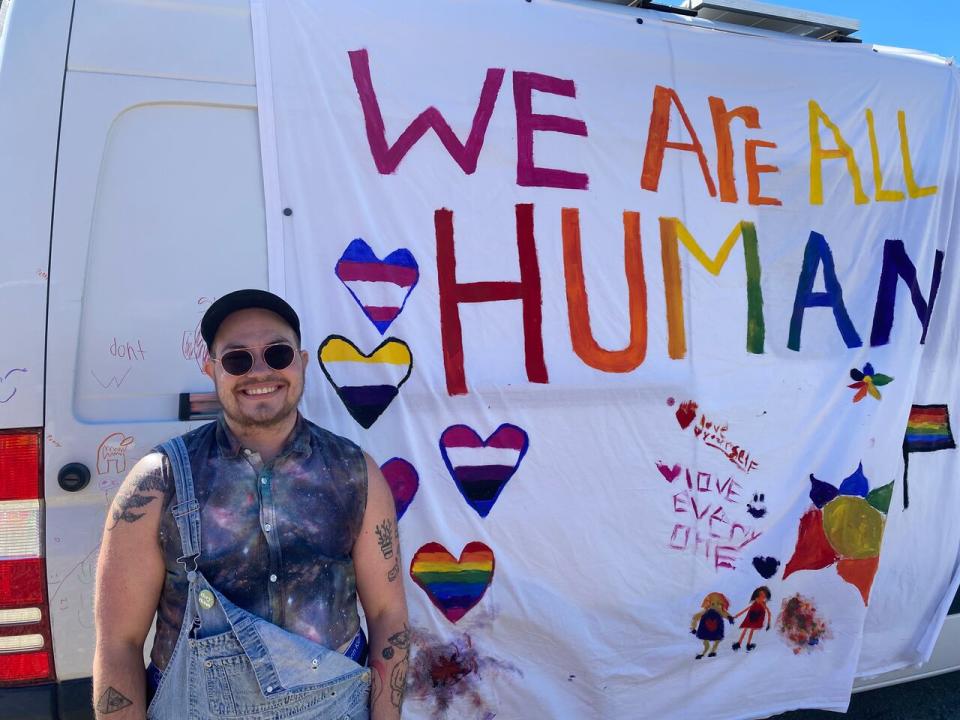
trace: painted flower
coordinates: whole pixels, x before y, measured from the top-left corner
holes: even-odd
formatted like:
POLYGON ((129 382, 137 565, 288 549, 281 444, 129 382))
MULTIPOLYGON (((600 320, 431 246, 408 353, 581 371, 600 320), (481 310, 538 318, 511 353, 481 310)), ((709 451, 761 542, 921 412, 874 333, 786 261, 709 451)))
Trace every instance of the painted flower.
POLYGON ((809 495, 813 505, 800 519, 797 543, 793 555, 785 567, 783 578, 799 570, 818 570, 835 565, 838 575, 859 590, 863 601, 867 606, 873 580, 878 567, 880 549, 886 518, 893 492, 893 482, 872 490, 861 463, 853 473, 842 481, 838 487, 810 475, 811 487, 809 495))
POLYGON ((864 365, 862 371, 855 368, 850 370, 850 376, 855 382, 847 387, 858 390, 853 399, 854 403, 858 402, 864 398, 868 393, 877 400, 881 400, 881 394, 877 388, 892 382, 894 378, 880 373, 875 373, 873 366, 869 362, 864 365))

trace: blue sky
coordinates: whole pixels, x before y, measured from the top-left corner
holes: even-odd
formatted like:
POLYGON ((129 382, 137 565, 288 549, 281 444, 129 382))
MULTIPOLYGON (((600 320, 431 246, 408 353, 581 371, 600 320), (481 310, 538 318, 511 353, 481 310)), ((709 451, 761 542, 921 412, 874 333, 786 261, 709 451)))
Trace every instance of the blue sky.
POLYGON ((909 0, 901 2, 888 0, 764 0, 774 4, 856 19, 860 21, 860 31, 854 35, 869 43, 918 49, 954 58, 960 63, 960 4, 955 0, 909 0))

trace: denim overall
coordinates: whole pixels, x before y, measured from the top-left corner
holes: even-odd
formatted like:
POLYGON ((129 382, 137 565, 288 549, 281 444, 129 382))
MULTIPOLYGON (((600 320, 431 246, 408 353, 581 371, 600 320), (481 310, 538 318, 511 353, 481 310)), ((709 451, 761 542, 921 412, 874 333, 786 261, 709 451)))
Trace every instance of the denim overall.
POLYGON ((234 605, 209 584, 197 567, 200 550, 200 514, 186 447, 179 436, 161 445, 173 469, 177 504, 172 508, 181 540, 183 554, 178 560, 188 571, 189 588, 186 607, 178 639, 146 713, 151 720, 211 720, 215 718, 242 718, 246 720, 368 720, 369 712, 370 672, 349 657, 285 630, 234 605))

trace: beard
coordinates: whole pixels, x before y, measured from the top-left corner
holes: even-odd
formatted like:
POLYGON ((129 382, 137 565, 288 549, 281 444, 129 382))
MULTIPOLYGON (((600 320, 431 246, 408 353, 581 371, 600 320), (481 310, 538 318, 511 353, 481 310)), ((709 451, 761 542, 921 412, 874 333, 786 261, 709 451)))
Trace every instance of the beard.
POLYGON ((225 416, 234 427, 250 430, 268 430, 282 425, 297 413, 297 407, 303 391, 302 382, 298 388, 291 385, 283 384, 285 395, 282 403, 278 405, 274 398, 253 403, 241 404, 235 395, 241 388, 224 391, 217 386, 217 393, 225 416))

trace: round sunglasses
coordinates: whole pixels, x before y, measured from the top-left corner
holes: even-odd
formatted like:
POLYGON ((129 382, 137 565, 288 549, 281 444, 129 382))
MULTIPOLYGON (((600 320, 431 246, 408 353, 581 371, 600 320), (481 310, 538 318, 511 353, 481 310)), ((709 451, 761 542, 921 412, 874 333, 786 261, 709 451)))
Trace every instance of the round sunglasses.
POLYGON ((268 367, 274 370, 284 370, 292 364, 296 354, 295 348, 288 343, 274 343, 267 345, 233 349, 222 354, 220 358, 210 358, 213 362, 218 362, 226 373, 235 376, 244 376, 253 369, 255 363, 254 350, 260 350, 260 356, 268 367))

